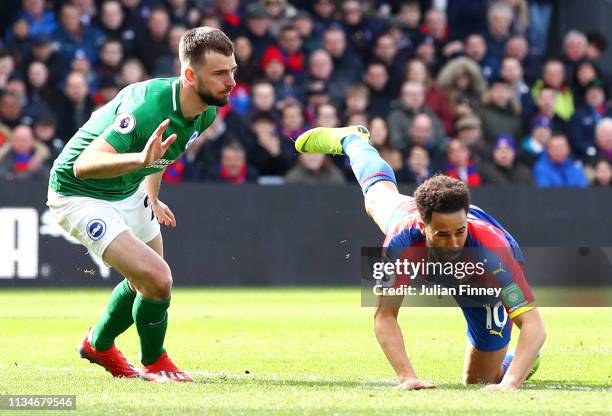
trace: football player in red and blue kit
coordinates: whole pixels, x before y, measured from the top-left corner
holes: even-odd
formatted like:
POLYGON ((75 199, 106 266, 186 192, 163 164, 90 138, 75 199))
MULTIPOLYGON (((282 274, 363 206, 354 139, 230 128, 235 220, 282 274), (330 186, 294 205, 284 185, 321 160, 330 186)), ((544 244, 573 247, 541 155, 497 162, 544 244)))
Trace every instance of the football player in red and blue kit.
MULTIPOLYGON (((533 305, 533 297, 523 274, 521 251, 516 241, 496 220, 479 208, 469 204, 469 191, 463 182, 442 175, 434 176, 419 186, 412 197, 398 193, 394 172, 369 143, 370 134, 362 125, 340 128, 317 128, 309 130, 298 137, 295 144, 296 150, 302 153, 344 154, 349 157, 352 169, 363 190, 366 210, 385 235, 384 251, 387 259, 393 261, 409 253, 411 248, 423 247, 425 251, 453 253, 466 251, 486 263, 485 271, 490 283, 499 288, 499 296, 488 300, 487 305, 475 306, 459 302, 466 320, 468 342, 464 367, 463 380, 465 384, 485 383, 484 390, 515 390, 537 369, 540 350, 547 335, 538 309, 533 305), (513 323, 519 327, 520 333, 515 353, 507 353, 513 323)), ((402 333, 397 319, 403 296, 379 296, 375 316, 375 334, 386 356, 399 378, 401 389, 436 388, 434 383, 419 379, 407 356, 402 333)))

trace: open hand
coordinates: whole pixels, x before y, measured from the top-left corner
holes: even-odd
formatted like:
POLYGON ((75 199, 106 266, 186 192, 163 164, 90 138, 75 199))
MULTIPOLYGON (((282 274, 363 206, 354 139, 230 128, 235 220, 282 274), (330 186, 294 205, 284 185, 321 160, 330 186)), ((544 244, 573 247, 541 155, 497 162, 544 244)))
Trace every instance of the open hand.
POLYGON ((158 126, 149 139, 141 153, 143 168, 148 166, 162 157, 170 146, 177 138, 176 134, 169 135, 169 137, 162 141, 163 133, 170 123, 170 119, 166 119, 158 126))
POLYGON ((168 206, 164 203, 158 200, 154 201, 151 201, 151 206, 154 214, 158 220, 160 224, 167 225, 167 226, 176 227, 176 221, 174 215, 168 206))
POLYGON ((413 390, 428 389, 432 389, 437 388, 437 385, 433 383, 428 381, 424 381, 417 379, 407 379, 396 387, 396 389, 401 390, 413 390))

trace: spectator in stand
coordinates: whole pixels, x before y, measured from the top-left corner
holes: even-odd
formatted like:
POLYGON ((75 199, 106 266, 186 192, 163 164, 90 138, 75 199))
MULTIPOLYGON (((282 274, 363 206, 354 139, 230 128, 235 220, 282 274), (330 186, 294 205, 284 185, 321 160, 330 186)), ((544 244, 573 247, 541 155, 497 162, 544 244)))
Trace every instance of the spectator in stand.
POLYGON ((536 100, 540 90, 544 87, 548 87, 554 89, 557 93, 555 108, 555 113, 561 118, 566 121, 570 119, 574 112, 574 101, 572 92, 566 81, 565 70, 562 61, 555 58, 551 58, 544 63, 543 78, 536 81, 532 89, 532 95, 536 100))
POLYGON ((596 79, 589 84, 585 94, 585 105, 578 107, 576 111, 570 120, 569 127, 569 133, 570 141, 573 153, 579 158, 584 161, 595 156, 597 150, 595 144, 595 129, 597 124, 604 118, 612 117, 612 108, 606 105, 606 98, 603 84, 600 80, 596 79))
POLYGON ((444 161, 444 157, 442 154, 441 150, 444 144, 436 142, 433 136, 433 122, 429 115, 422 113, 416 115, 411 123, 408 138, 409 136, 409 144, 408 148, 415 145, 420 146, 427 149, 431 158, 436 166, 443 165, 444 161))
POLYGON ((360 125, 365 126, 367 125, 369 120, 367 114, 365 113, 355 113, 350 116, 347 119, 346 125, 360 125))
POLYGON ((48 111, 39 114, 34 118, 33 131, 34 136, 37 142, 46 146, 50 154, 49 161, 52 162, 58 157, 66 142, 67 141, 61 139, 56 133, 57 129, 57 117, 52 112, 48 111))
POLYGON ((487 32, 485 37, 487 44, 487 55, 494 68, 499 68, 500 64, 505 52, 506 44, 511 34, 511 28, 513 16, 513 11, 510 6, 502 2, 494 2, 489 8, 487 15, 487 32))
POLYGON ((472 160, 475 164, 480 165, 484 159, 489 157, 483 136, 482 123, 478 117, 474 115, 468 115, 460 118, 455 124, 456 138, 465 144, 470 152, 472 160))
POLYGON ((18 95, 12 92, 5 91, 4 93, 0 92, 0 124, 4 124, 10 128, 13 128, 22 123, 22 117, 27 116, 24 112, 18 95))
POLYGON ((479 107, 481 95, 485 91, 486 85, 485 81, 478 66, 472 59, 461 57, 450 61, 443 67, 438 76, 438 86, 446 93, 453 117, 457 119, 462 116, 471 114, 479 107))
POLYGON ((586 187, 588 182, 582 167, 579 163, 573 160, 570 155, 570 147, 566 136, 562 134, 553 134, 546 148, 535 165, 533 169, 534 178, 538 187, 586 187))
POLYGON ((323 37, 323 48, 328 52, 332 59, 334 71, 331 77, 336 81, 341 81, 346 83, 350 83, 359 81, 363 71, 363 65, 361 59, 353 51, 348 48, 347 43, 346 35, 340 26, 333 26, 324 31, 323 37))
POLYGON ((530 132, 523 141, 522 148, 523 151, 522 156, 523 161, 529 166, 532 167, 537 161, 545 150, 552 136, 552 127, 553 125, 551 119, 545 116, 538 116, 532 121, 530 132))
POLYGON ((446 174, 451 177, 463 181, 468 187, 477 187, 481 185, 482 180, 479 172, 470 157, 470 153, 468 148, 461 140, 453 139, 450 143, 448 149, 448 159, 446 169, 446 174))
POLYGON ((591 82, 597 79, 603 81, 603 74, 595 64, 590 60, 585 58, 576 64, 576 69, 573 75, 572 85, 571 85, 576 109, 584 105, 585 105, 586 90, 591 82))
POLYGON ((484 78, 488 81, 499 74, 499 61, 487 54, 487 44, 485 38, 479 34, 475 33, 468 36, 465 40, 465 55, 475 61, 480 67, 484 78))
POLYGON ((365 85, 361 84, 354 84, 347 89, 345 103, 344 119, 356 113, 362 113, 366 112, 369 104, 369 90, 365 85))
POLYGON ((530 112, 523 112, 523 125, 529 127, 525 130, 530 130, 532 121, 537 117, 546 117, 552 122, 552 130, 565 133, 568 133, 568 126, 567 122, 555 113, 556 103, 559 95, 555 89, 549 87, 545 87, 540 90, 535 102, 536 106, 534 111, 530 112))
POLYGON ((511 7, 513 14, 511 29, 512 33, 526 34, 529 26, 529 10, 527 0, 501 0, 506 4, 511 7))
POLYGON ((292 100, 288 100, 284 105, 281 111, 281 123, 279 133, 283 141, 283 155, 289 159, 295 162, 295 156, 294 139, 307 130, 310 127, 305 123, 305 119, 302 106, 298 101, 292 100))
POLYGON ((282 101, 288 98, 301 98, 300 92, 294 83, 292 77, 287 77, 285 73, 285 68, 284 59, 281 53, 276 49, 268 49, 262 58, 261 65, 266 80, 274 86, 275 94, 277 100, 282 101))
MULTIPOLYGON (((38 61, 45 64, 49 71, 49 83, 56 86, 64 79, 68 65, 68 60, 55 51, 52 43, 49 38, 43 35, 38 35, 31 40, 31 52, 25 60, 25 66, 34 61, 38 61)), ((0 89, 2 86, 2 80, 0 74, 0 89)))
POLYGON ((377 63, 370 63, 367 67, 363 80, 369 91, 369 106, 367 112, 370 117, 384 117, 386 118, 390 110, 388 102, 389 102, 388 81, 388 74, 384 65, 377 63))
POLYGON ((54 43, 58 46, 58 50, 66 59, 70 59, 79 51, 85 54, 90 62, 96 61, 99 48, 104 38, 103 34, 94 26, 85 26, 80 19, 80 12, 78 8, 70 3, 66 3, 61 7, 59 20, 61 25, 55 30, 51 36, 54 43))
POLYGON ((511 185, 534 186, 531 170, 516 160, 516 143, 514 137, 503 135, 498 137, 493 148, 493 157, 492 161, 485 164, 482 169, 483 183, 500 186, 511 185))
POLYGON ((22 62, 29 52, 30 46, 30 35, 29 31, 30 29, 25 18, 21 18, 14 21, 10 30, 8 30, 5 39, 5 45, 7 49, 17 62, 22 62))
POLYGON ((399 9, 396 15, 396 22, 400 27, 402 31, 410 40, 414 47, 420 40, 422 35, 421 35, 419 26, 421 19, 421 6, 419 0, 405 0, 399 5, 399 9))
POLYGON ((246 19, 243 31, 243 35, 250 39, 252 43, 255 59, 259 60, 267 48, 275 43, 274 38, 270 35, 271 21, 264 7, 258 3, 252 3, 247 6, 246 19))
POLYGON ((591 32, 587 34, 588 45, 587 52, 587 58, 595 62, 598 62, 602 54, 606 51, 608 46, 608 42, 606 38, 602 33, 596 32, 591 32))
POLYGON ((308 124, 314 124, 316 117, 317 108, 321 105, 331 103, 331 99, 325 82, 320 80, 315 80, 307 83, 304 88, 306 95, 305 117, 308 124))
POLYGON ((100 7, 98 25, 107 39, 120 39, 126 55, 132 55, 134 51, 134 42, 136 35, 136 28, 129 26, 126 20, 124 10, 119 0, 104 0, 100 7))
POLYGON ((360 0, 344 0, 341 5, 341 13, 345 32, 353 50, 355 50, 362 59, 367 59, 370 50, 377 36, 384 30, 386 25, 385 21, 379 18, 365 15, 365 6, 360 0))
POLYGON ((237 83, 249 86, 253 84, 255 80, 261 78, 262 75, 260 69, 257 59, 254 54, 251 40, 247 37, 242 35, 234 38, 235 56, 238 67, 235 73, 235 78, 237 83))
POLYGON ((264 58, 268 54, 272 52, 271 49, 274 49, 276 53, 282 56, 285 69, 287 74, 293 76, 296 81, 299 82, 304 73, 305 67, 305 57, 302 48, 303 43, 300 34, 293 26, 285 25, 280 30, 278 41, 279 41, 279 45, 269 46, 264 53, 264 58))
POLYGON ((479 117, 482 121, 485 142, 491 144, 497 139, 496 138, 504 134, 514 137, 523 137, 520 113, 520 104, 514 99, 510 85, 500 77, 491 82, 489 89, 483 96, 482 105, 478 112, 479 117))
POLYGON ((259 112, 265 112, 270 114, 276 120, 280 120, 280 114, 277 112, 275 107, 276 99, 274 88, 270 82, 263 80, 259 80, 254 83, 251 88, 251 114, 255 114, 259 112))
POLYGON ((58 134, 61 139, 66 140, 70 139, 78 129, 89 119, 94 107, 93 101, 89 94, 89 88, 85 78, 81 73, 73 72, 67 78, 65 88, 62 97, 53 108, 61 121, 58 127, 58 134))
POLYGON ((211 175, 211 179, 214 181, 235 185, 243 184, 249 182, 254 182, 257 178, 257 172, 247 164, 245 149, 237 142, 232 142, 222 148, 220 162, 218 169, 211 175))
MULTIPOLYGON (((188 27, 196 27, 201 18, 201 11, 188 0, 166 0, 171 14, 171 21, 173 25, 188 27)), ((227 0, 221 3, 228 4, 235 2, 239 4, 239 0, 227 0)), ((225 33, 235 35, 235 33, 229 30, 225 33)))
POLYGON ((315 0, 313 6, 313 16, 315 24, 316 30, 319 32, 321 32, 332 26, 336 26, 341 23, 336 19, 336 2, 333 0, 315 0))
POLYGON ((595 155, 593 155, 593 158, 604 158, 612 163, 612 118, 603 118, 599 123, 596 128, 596 137, 595 141, 596 149, 595 155))
POLYGON ((577 30, 570 30, 565 36, 564 40, 563 55, 563 62, 565 66, 565 78, 569 80, 576 71, 578 63, 587 57, 588 43, 587 37, 581 32, 577 30))
POLYGON ((293 5, 289 4, 287 0, 260 0, 260 2, 264 7, 271 21, 271 33, 274 37, 278 37, 282 27, 290 22, 291 18, 296 15, 297 11, 293 5))
POLYGON ((7 83, 15 71, 15 61, 13 57, 8 50, 4 49, 0 49, 0 89, 4 89, 7 83))
POLYGON ((428 68, 420 59, 411 59, 406 65, 406 81, 412 81, 421 83, 425 90, 425 105, 433 112, 437 115, 441 122, 447 135, 451 134, 453 130, 453 119, 448 101, 444 93, 436 84, 432 78, 428 68))
POLYGON ((385 66, 389 75, 389 87, 391 91, 396 91, 400 88, 403 81, 405 61, 400 60, 398 54, 399 50, 396 41, 389 32, 384 32, 375 40, 375 45, 372 51, 371 61, 380 62, 385 66))
POLYGON ((135 47, 136 57, 142 62, 148 74, 152 74, 158 59, 162 56, 169 53, 168 38, 170 27, 170 17, 166 8, 162 6, 157 6, 151 10, 150 15, 146 24, 146 29, 137 35, 135 43, 135 47))
POLYGON ((336 107, 330 104, 322 104, 317 107, 317 112, 315 122, 315 127, 330 127, 332 128, 339 127, 339 120, 337 112, 336 107))
POLYGON ((432 8, 425 13, 424 22, 421 27, 421 33, 425 38, 423 44, 429 44, 433 47, 434 53, 434 65, 439 66, 448 59, 452 58, 456 54, 462 52, 462 45, 460 41, 449 41, 449 29, 447 25, 447 17, 443 10, 432 8))
POLYGON ((604 158, 600 158, 595 164, 593 168, 592 179, 592 186, 597 187, 612 187, 612 166, 610 161, 604 158))
POLYGON ((296 166, 289 170, 285 177, 287 183, 294 183, 313 185, 340 185, 346 182, 343 174, 331 161, 327 155, 319 154, 299 154, 296 166))
POLYGON ((282 142, 276 130, 276 121, 273 115, 268 112, 258 112, 253 115, 252 120, 252 129, 256 137, 256 145, 249 160, 258 171, 260 175, 266 175, 283 176, 291 167, 293 163, 293 157, 287 157, 287 153, 283 153, 282 142))
POLYGON ((117 96, 120 90, 118 84, 113 77, 105 77, 100 80, 96 93, 92 96, 96 109, 101 106, 107 103, 117 96))
POLYGON ((124 49, 121 41, 117 39, 107 38, 101 46, 99 54, 99 62, 96 66, 95 72, 99 78, 106 77, 114 77, 119 72, 121 64, 124 58, 124 49))
POLYGON ((121 66, 118 78, 118 83, 121 88, 134 83, 143 81, 147 78, 147 74, 145 68, 139 60, 134 58, 126 59, 121 66))
POLYGON ((430 109, 425 106, 424 88, 420 83, 408 81, 403 84, 400 99, 391 104, 392 110, 387 118, 392 146, 400 150, 406 150, 409 145, 406 135, 409 131, 414 118, 418 114, 424 113, 429 116, 432 122, 432 133, 435 146, 439 145, 444 137, 444 132, 439 119, 430 109))
POLYGON ((507 40, 506 47, 505 56, 517 59, 521 65, 527 84, 531 85, 541 76, 541 61, 535 56, 529 54, 529 45, 526 38, 520 35, 513 35, 507 40))
POLYGON ((36 61, 34 61, 28 65, 26 81, 28 102, 38 107, 43 107, 47 110, 57 100, 59 93, 55 85, 50 82, 49 77, 49 72, 47 66, 43 63, 36 61))
POLYGON ((58 22, 54 12, 46 9, 45 4, 45 0, 23 0, 22 4, 23 10, 18 14, 17 19, 24 19, 28 22, 30 36, 34 37, 38 35, 49 36, 58 28, 58 22))
POLYGON ((406 159, 403 171, 399 173, 398 181, 401 183, 406 183, 418 185, 422 183, 432 175, 432 169, 430 165, 430 156, 428 151, 423 146, 415 145, 410 148, 406 159))
POLYGON ((338 80, 337 82, 332 78, 334 70, 333 62, 328 52, 324 50, 320 49, 313 52, 310 56, 308 62, 308 76, 306 84, 311 86, 313 82, 322 82, 324 85, 332 100, 337 104, 341 103, 345 95, 346 90, 348 87, 348 80, 338 80))
POLYGON ((37 144, 34 137, 30 126, 21 124, 17 126, 13 129, 10 143, 6 143, 0 147, 0 178, 8 180, 21 179, 42 178, 46 176, 50 167, 49 165, 45 163, 49 155, 48 151, 44 145, 37 144))
POLYGON ((380 151, 381 149, 389 147, 390 145, 389 131, 385 119, 381 117, 375 117, 370 120, 368 127, 369 132, 370 130, 371 143, 373 147, 380 151))
POLYGON ((529 87, 526 83, 523 76, 523 69, 520 63, 516 58, 510 57, 504 57, 501 62, 501 66, 500 77, 510 85, 512 92, 513 99, 521 105, 521 111, 533 111, 534 105, 533 100, 531 96, 529 87))

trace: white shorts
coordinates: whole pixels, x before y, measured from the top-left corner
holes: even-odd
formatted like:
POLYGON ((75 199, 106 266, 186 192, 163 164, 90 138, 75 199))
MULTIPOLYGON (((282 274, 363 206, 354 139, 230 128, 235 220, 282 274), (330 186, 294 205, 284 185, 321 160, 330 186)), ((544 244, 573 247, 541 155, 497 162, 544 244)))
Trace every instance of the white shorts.
POLYGON ((116 201, 109 201, 81 196, 63 196, 49 189, 47 205, 61 227, 72 236, 79 240, 90 251, 102 258, 104 251, 119 234, 127 230, 131 230, 137 238, 146 243, 154 239, 160 232, 160 225, 154 216, 146 194, 140 187, 134 194, 124 200, 116 201))

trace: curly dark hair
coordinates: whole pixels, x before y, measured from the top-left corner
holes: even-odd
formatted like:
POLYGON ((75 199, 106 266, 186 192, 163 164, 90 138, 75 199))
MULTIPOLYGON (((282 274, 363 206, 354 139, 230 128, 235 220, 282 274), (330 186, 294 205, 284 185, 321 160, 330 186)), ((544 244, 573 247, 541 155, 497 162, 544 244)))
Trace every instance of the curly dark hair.
POLYGON ((467 213, 469 209, 469 191, 466 185, 462 182, 456 179, 440 174, 428 179, 417 188, 414 195, 419 212, 424 222, 429 223, 434 212, 447 213, 451 213, 463 210, 467 213))

